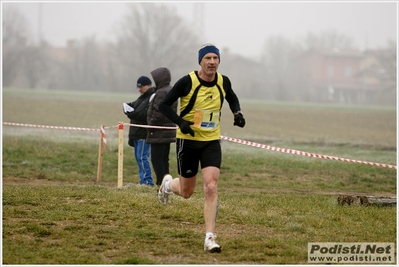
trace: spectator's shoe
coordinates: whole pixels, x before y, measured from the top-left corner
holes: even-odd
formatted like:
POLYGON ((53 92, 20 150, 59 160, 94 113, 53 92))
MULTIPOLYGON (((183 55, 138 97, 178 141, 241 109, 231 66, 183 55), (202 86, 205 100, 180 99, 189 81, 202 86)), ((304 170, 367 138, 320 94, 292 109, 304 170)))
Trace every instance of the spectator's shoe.
POLYGON ((164 176, 162 183, 158 191, 158 199, 161 204, 166 205, 168 202, 169 195, 172 193, 167 193, 165 189, 165 183, 172 180, 174 178, 169 174, 168 174, 164 176))
POLYGON ((221 251, 221 247, 215 242, 216 236, 215 234, 213 237, 211 236, 205 240, 204 247, 204 251, 207 251, 213 253, 220 253, 221 251))

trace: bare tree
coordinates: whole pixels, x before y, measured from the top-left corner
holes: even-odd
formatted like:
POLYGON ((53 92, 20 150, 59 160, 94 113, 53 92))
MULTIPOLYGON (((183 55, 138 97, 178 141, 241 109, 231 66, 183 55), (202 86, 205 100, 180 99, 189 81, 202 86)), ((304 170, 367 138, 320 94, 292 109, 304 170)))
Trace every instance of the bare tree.
POLYGON ((183 21, 170 6, 163 4, 146 3, 134 4, 128 4, 129 12, 122 22, 115 47, 117 59, 124 65, 127 78, 131 81, 132 75, 140 75, 143 73, 148 73, 153 69, 161 66, 168 67, 172 73, 180 76, 187 72, 187 68, 191 67, 195 61, 193 58, 193 51, 197 51, 199 45, 196 35, 186 26, 186 22, 183 21))
POLYGON ((276 100, 292 100, 295 93, 295 85, 294 74, 297 70, 296 62, 296 58, 300 53, 300 48, 296 44, 281 36, 272 36, 266 40, 262 55, 262 60, 266 68, 267 74, 267 88, 270 94, 269 97, 276 100))
POLYGON ((48 74, 47 69, 47 64, 46 60, 47 56, 45 54, 45 48, 46 44, 42 43, 40 46, 34 45, 30 45, 32 44, 26 46, 22 53, 22 62, 21 71, 22 77, 26 84, 27 88, 36 88, 40 85, 43 80, 47 79, 48 74))
POLYGON ((12 85, 19 75, 19 71, 23 63, 23 52, 27 45, 28 41, 28 35, 27 22, 25 17, 17 10, 13 8, 4 8, 3 11, 3 25, 2 29, 3 43, 3 63, 2 67, 3 73, 3 86, 7 87, 12 85))
POLYGON ((106 69, 106 65, 108 54, 106 48, 99 44, 93 35, 89 37, 86 37, 79 40, 69 40, 67 47, 65 50, 65 58, 63 61, 57 60, 57 56, 53 56, 52 60, 52 65, 56 68, 55 73, 60 77, 58 87, 65 89, 95 91, 104 91, 109 89, 108 76, 106 69))
POLYGON ((92 37, 85 38, 82 40, 82 44, 76 54, 75 67, 77 71, 76 75, 78 79, 77 82, 80 88, 85 90, 89 90, 91 91, 100 89, 101 83, 102 78, 107 74, 102 71, 103 61, 105 55, 101 54, 99 45, 96 41, 94 36, 92 37))
POLYGON ((339 33, 334 29, 330 29, 321 32, 320 34, 316 34, 311 32, 309 32, 302 42, 302 45, 305 50, 316 49, 322 49, 329 48, 327 49, 342 48, 353 48, 353 40, 349 37, 345 35, 339 33))

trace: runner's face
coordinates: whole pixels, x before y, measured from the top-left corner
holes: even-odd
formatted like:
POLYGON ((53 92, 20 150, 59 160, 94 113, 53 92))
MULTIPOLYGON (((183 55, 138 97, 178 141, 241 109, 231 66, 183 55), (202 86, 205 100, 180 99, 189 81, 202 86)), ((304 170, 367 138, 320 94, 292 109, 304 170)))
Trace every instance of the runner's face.
POLYGON ((213 53, 207 53, 202 59, 200 63, 200 65, 202 69, 206 76, 214 76, 217 71, 219 64, 219 58, 217 54, 213 53))

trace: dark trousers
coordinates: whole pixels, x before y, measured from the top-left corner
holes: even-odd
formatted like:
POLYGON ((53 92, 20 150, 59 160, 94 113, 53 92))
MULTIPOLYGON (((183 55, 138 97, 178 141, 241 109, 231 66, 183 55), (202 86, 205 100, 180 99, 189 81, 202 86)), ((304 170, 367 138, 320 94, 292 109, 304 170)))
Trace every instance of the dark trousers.
POLYGON ((157 185, 161 185, 163 177, 167 174, 169 174, 169 161, 170 143, 154 143, 152 144, 151 145, 151 160, 154 171, 156 175, 156 183, 157 185))

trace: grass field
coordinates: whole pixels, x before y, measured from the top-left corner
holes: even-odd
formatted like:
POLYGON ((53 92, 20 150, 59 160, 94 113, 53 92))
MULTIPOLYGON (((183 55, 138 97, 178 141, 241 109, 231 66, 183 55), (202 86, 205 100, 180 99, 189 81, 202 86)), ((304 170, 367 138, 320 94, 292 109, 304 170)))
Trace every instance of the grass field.
MULTIPOLYGON (((107 146, 103 158, 103 170, 100 182, 96 182, 99 132, 87 132, 3 126, 2 170, 3 180, 2 196, 3 202, 3 264, 253 264, 307 264, 307 242, 396 242, 396 207, 337 206, 337 197, 341 194, 352 194, 382 196, 397 196, 397 170, 360 164, 318 159, 273 151, 222 141, 223 161, 219 186, 221 205, 216 232, 223 251, 218 255, 203 253, 204 228, 202 184, 200 178, 194 196, 186 201, 174 195, 169 205, 163 206, 158 203, 155 188, 136 186, 139 180, 132 150, 125 139, 124 154, 124 188, 117 189, 117 128, 107 129, 107 146)), ((242 100, 242 107, 247 123, 244 129, 233 127, 233 119, 226 102, 222 116, 222 135, 274 146, 320 154, 395 165, 397 161, 396 144, 396 110, 391 108, 284 103, 273 103, 251 100, 242 100)), ((3 89, 3 122, 11 122, 44 125, 97 128, 101 125, 112 126, 128 121, 122 111, 122 102, 134 100, 138 95, 3 89)), ((172 174, 176 175, 175 147, 173 143, 170 158, 172 174)))

